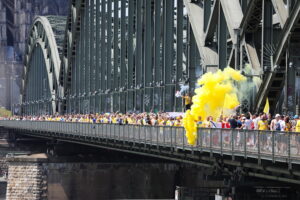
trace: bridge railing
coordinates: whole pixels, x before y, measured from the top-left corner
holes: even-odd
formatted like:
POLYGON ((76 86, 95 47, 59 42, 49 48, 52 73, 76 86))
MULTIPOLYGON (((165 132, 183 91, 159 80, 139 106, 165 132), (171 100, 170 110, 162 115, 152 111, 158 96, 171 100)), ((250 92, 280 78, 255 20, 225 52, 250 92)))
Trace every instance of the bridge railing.
POLYGON ((26 130, 33 134, 60 137, 74 138, 91 141, 101 139, 106 139, 107 141, 137 143, 144 145, 158 146, 182 150, 197 151, 214 153, 224 155, 250 157, 258 159, 262 159, 292 163, 300 163, 300 137, 297 133, 274 131, 240 130, 234 129, 216 129, 198 128, 196 145, 189 145, 185 136, 185 130, 181 127, 155 126, 126 125, 110 124, 73 123, 69 122, 25 121, 0 121, 0 125, 7 128, 26 130))

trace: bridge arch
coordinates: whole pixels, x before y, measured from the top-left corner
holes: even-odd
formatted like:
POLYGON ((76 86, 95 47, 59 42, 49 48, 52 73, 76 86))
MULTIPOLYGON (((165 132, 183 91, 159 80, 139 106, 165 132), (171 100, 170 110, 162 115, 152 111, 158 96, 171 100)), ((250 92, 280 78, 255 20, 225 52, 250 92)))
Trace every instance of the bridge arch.
POLYGON ((60 46, 63 40, 62 34, 63 35, 65 27, 65 18, 58 16, 50 16, 42 17, 40 16, 35 19, 30 31, 25 53, 22 92, 21 91, 22 99, 22 114, 51 114, 58 111, 57 105, 59 100, 58 96, 60 88, 58 81, 58 77, 60 69, 61 60, 60 59, 60 54, 62 49, 60 46))

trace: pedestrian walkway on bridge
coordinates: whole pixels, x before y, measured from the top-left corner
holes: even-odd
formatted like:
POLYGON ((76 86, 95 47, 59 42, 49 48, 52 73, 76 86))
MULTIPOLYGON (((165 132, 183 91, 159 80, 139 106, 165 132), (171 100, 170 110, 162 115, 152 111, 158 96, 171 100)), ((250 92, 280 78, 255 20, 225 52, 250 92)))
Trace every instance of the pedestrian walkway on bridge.
MULTIPOLYGON (((83 123, 50 122, 44 121, 15 121, 1 120, 0 125, 15 133, 38 137, 53 139, 122 151, 146 155, 209 167, 212 167, 209 163, 221 156, 222 162, 247 168, 255 168, 258 170, 269 170, 276 173, 283 173, 284 177, 275 177, 279 180, 300 184, 300 180, 287 178, 289 175, 298 176, 300 174, 297 170, 300 163, 299 145, 300 135, 291 133, 249 130, 219 129, 215 129, 199 128, 197 134, 197 141, 196 145, 189 145, 186 140, 184 128, 180 127, 154 126, 128 125, 105 124, 83 123), (266 162, 270 163, 265 169, 263 165, 266 162), (284 171, 284 168, 276 169, 277 165, 281 167, 286 166, 284 171)), ((273 179, 275 178, 271 175, 256 173, 248 171, 248 175, 273 179)))

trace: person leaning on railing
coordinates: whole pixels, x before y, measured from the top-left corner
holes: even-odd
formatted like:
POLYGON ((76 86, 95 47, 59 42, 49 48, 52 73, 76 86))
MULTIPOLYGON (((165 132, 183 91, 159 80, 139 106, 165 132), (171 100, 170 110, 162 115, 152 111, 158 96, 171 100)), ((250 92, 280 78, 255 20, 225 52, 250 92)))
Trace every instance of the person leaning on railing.
MULTIPOLYGON (((15 116, 4 118, 7 120, 37 121, 49 121, 72 122, 91 123, 110 124, 108 123, 117 124, 123 124, 142 125, 157 126, 155 125, 164 126, 169 126, 182 127, 183 116, 171 116, 167 113, 160 112, 158 113, 128 113, 124 114, 120 113, 84 114, 71 114, 61 115, 57 114, 51 115, 27 116, 15 116)), ((292 120, 287 116, 282 116, 278 113, 275 117, 270 123, 271 116, 268 116, 268 120, 265 121, 266 114, 254 115, 253 116, 249 113, 245 115, 231 116, 229 120, 226 116, 221 116, 214 121, 212 117, 208 117, 206 120, 202 120, 200 116, 195 122, 198 127, 215 128, 232 128, 252 130, 268 130, 269 128, 274 131, 291 131, 300 132, 300 125, 299 118, 296 114, 292 120)))

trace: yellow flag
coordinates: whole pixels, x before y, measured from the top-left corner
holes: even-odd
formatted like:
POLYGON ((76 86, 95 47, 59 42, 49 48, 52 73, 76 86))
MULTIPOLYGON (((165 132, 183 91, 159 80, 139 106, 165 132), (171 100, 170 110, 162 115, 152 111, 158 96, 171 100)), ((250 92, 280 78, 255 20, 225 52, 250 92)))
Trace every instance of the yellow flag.
POLYGON ((269 101, 268 98, 266 98, 266 102, 263 112, 267 114, 269 114, 269 109, 270 109, 269 105, 269 101))

